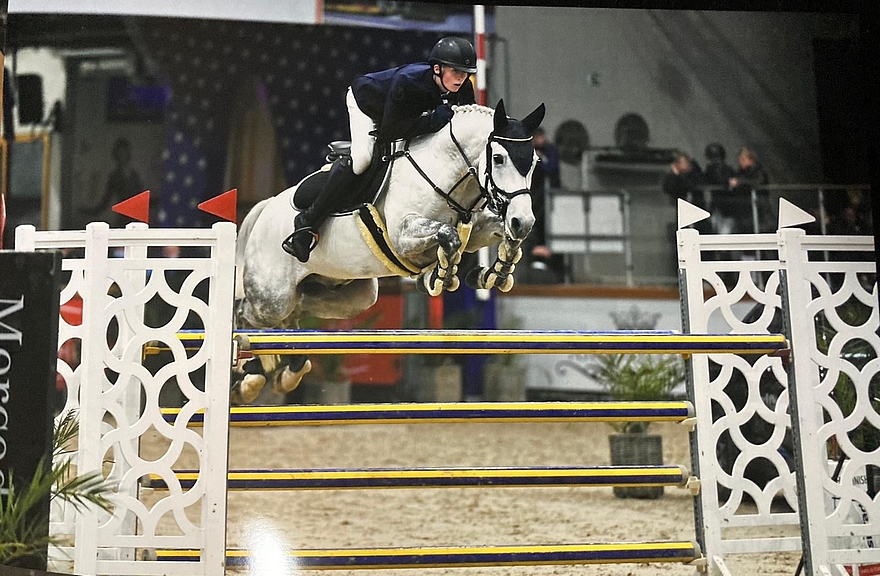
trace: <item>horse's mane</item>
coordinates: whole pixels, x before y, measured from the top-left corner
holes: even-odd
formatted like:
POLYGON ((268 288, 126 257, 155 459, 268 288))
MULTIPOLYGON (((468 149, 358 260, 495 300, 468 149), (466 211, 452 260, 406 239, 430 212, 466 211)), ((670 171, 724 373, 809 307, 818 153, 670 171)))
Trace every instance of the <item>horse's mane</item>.
POLYGON ((453 105, 452 108, 456 113, 461 113, 465 114, 472 113, 480 113, 491 116, 494 115, 494 110, 488 107, 476 104, 467 104, 465 105, 453 105))
MULTIPOLYGON (((476 104, 468 104, 464 105, 451 105, 455 114, 454 118, 469 118, 465 125, 483 126, 486 130, 486 135, 491 130, 492 124, 491 120, 494 116, 494 110, 490 108, 476 104), (490 119, 488 123, 484 122, 486 118, 490 119)), ((411 142, 411 150, 415 150, 423 146, 429 145, 433 141, 435 136, 442 134, 441 141, 446 142, 448 138, 448 128, 434 133, 429 133, 413 138, 411 142)), ((451 140, 447 143, 451 146, 451 140)), ((457 155, 458 151, 453 153, 457 155)))

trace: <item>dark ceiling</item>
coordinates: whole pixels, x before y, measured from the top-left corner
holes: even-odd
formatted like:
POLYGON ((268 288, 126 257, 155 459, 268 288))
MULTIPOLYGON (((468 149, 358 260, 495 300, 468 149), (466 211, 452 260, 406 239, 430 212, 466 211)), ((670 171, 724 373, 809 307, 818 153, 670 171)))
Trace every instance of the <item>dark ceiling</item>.
POLYGON ((19 48, 34 47, 42 47, 76 49, 107 47, 128 47, 132 45, 129 35, 130 26, 136 22, 137 18, 114 16, 74 15, 40 14, 9 14, 7 33, 7 50, 11 51, 19 48))

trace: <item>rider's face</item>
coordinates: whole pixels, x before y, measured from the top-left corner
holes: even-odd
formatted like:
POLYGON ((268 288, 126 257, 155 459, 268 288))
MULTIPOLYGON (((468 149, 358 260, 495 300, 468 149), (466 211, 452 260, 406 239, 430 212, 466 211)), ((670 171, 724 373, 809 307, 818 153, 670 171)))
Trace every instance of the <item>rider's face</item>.
POLYGON ((459 91, 462 86, 468 79, 468 73, 466 72, 456 70, 448 66, 435 65, 435 72, 439 72, 439 76, 434 76, 440 79, 439 80, 442 89, 447 90, 454 93, 459 91))

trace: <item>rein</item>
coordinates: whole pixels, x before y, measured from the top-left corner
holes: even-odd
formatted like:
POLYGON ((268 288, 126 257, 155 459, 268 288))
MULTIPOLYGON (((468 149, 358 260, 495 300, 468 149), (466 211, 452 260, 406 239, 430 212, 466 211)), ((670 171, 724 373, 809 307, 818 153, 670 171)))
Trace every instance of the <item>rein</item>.
POLYGON ((497 215, 504 217, 508 206, 514 197, 531 192, 527 188, 523 188, 509 192, 497 185, 492 174, 491 149, 492 142, 509 143, 527 143, 532 141, 532 137, 522 138, 514 138, 496 135, 493 130, 489 135, 486 146, 486 186, 480 183, 477 177, 477 169, 471 162, 452 130, 452 121, 449 125, 450 137, 467 166, 467 171, 452 187, 448 192, 438 187, 418 164, 409 152, 409 141, 405 142, 404 149, 395 152, 390 156, 383 157, 383 161, 393 160, 402 157, 407 158, 415 169, 419 173, 438 195, 444 198, 448 206, 458 214, 459 221, 466 224, 470 221, 474 211, 482 201, 484 206, 497 215), (469 178, 474 178, 479 186, 480 194, 467 208, 452 197, 453 192, 469 178))
POLYGON ((469 223, 474 211, 482 199, 488 204, 489 198, 488 193, 478 180, 476 167, 472 164, 464 150, 452 131, 452 123, 450 120, 449 125, 450 136, 457 149, 467 166, 467 172, 452 186, 448 192, 437 186, 424 170, 417 163, 409 151, 409 140, 405 141, 404 149, 395 152, 390 156, 383 157, 383 161, 392 160, 403 157, 407 158, 415 169, 419 173, 438 195, 444 198, 448 206, 458 214, 459 221, 465 224, 469 223), (453 192, 470 178, 475 178, 481 192, 467 208, 452 197, 453 192))

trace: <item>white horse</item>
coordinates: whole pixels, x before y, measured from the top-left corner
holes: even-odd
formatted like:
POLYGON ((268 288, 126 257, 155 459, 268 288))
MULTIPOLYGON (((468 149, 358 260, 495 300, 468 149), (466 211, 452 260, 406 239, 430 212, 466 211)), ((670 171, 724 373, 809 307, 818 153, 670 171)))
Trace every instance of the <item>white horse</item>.
MULTIPOLYGON (((375 206, 329 218, 320 229, 321 239, 305 264, 284 252, 281 247, 296 213, 291 200, 301 183, 255 205, 241 225, 237 245, 236 328, 297 328, 299 319, 307 314, 320 318, 350 318, 375 304, 378 293, 378 278, 397 275, 416 277, 419 288, 432 295, 458 288, 457 266, 463 250, 468 252, 499 243, 498 258, 491 268, 473 270, 467 279, 471 287, 509 290, 513 284, 512 272, 521 254, 519 247, 535 223, 528 190, 537 158, 530 137, 545 116, 543 103, 521 121, 507 117, 502 100, 496 110, 476 105, 456 106, 450 124, 438 132, 414 138, 404 148, 381 160, 393 162, 375 206), (367 241, 369 228, 379 229, 377 242, 367 241), (379 246, 387 244, 384 254, 379 246)), ((262 356, 243 365, 244 378, 233 385, 233 402, 251 403, 265 383, 265 372, 273 371, 276 392, 293 390, 312 366, 304 355, 284 356, 289 364, 279 371, 278 358, 262 356)))

